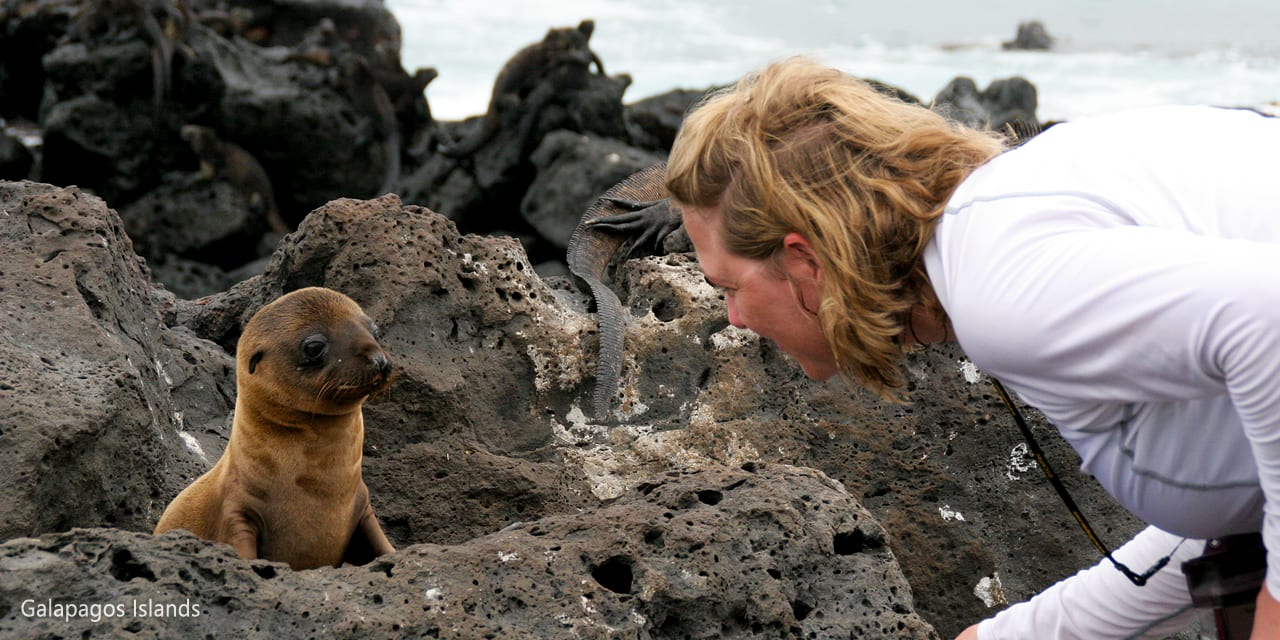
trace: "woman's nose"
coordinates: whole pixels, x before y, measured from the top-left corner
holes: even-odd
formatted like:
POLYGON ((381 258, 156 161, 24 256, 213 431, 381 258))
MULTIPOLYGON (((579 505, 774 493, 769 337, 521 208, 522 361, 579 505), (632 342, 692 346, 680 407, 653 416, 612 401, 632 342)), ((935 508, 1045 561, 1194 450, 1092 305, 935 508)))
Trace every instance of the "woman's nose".
POLYGON ((728 320, 731 325, 738 328, 747 328, 739 310, 733 295, 728 295, 726 298, 726 304, 728 311, 728 320))

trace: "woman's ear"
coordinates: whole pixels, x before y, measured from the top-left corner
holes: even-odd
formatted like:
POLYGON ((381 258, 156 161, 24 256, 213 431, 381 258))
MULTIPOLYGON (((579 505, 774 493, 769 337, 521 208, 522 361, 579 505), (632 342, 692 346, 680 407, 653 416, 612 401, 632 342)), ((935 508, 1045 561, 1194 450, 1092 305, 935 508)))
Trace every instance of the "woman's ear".
POLYGON ((811 243, 804 236, 797 232, 791 232, 784 237, 782 249, 783 253, 783 266, 789 276, 795 281, 819 281, 822 271, 822 266, 811 243))
POLYGON ((782 251, 782 266, 785 278, 789 281, 796 300, 803 310, 811 316, 816 316, 821 304, 821 295, 823 284, 823 268, 814 248, 807 238, 793 231, 784 237, 782 251))

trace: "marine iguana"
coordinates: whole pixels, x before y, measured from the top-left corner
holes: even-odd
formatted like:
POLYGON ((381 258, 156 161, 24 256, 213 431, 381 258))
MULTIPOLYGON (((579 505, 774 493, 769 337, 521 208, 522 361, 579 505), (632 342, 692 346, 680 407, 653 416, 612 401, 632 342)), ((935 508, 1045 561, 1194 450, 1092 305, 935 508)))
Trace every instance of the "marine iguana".
POLYGON ((563 92, 581 88, 586 85, 591 63, 595 64, 599 74, 604 75, 603 64, 589 46, 589 39, 594 29, 593 20, 584 20, 575 28, 567 27, 550 29, 542 41, 527 46, 516 53, 504 66, 495 81, 490 103, 479 129, 468 138, 440 146, 438 151, 447 157, 457 159, 468 158, 490 141, 498 132, 503 122, 518 108, 526 114, 520 119, 518 137, 525 140, 536 121, 536 114, 551 100, 563 92))
POLYGON ((324 17, 308 30, 297 44, 292 46, 283 59, 286 62, 301 62, 325 68, 333 67, 337 62, 338 57, 349 48, 339 35, 336 25, 331 18, 324 17))
POLYGON ((620 376, 623 351, 624 319, 620 299, 604 282, 607 270, 626 238, 634 237, 629 253, 642 246, 660 246, 663 239, 681 224, 679 214, 669 206, 669 194, 665 185, 666 163, 660 162, 635 173, 609 189, 589 206, 569 239, 567 251, 567 260, 571 273, 587 285, 596 303, 600 345, 593 402, 593 413, 597 419, 604 419, 609 413, 620 376))
POLYGON ((385 172, 383 181, 375 196, 393 192, 400 177, 401 163, 401 141, 399 123, 394 107, 386 89, 376 78, 366 58, 360 54, 349 53, 342 56, 339 61, 339 82, 346 92, 357 112, 369 118, 376 144, 380 145, 383 152, 385 172))
POLYGON ((409 157, 417 158, 435 147, 437 126, 424 93, 428 84, 438 77, 439 73, 434 67, 417 67, 412 75, 408 74, 402 66, 398 45, 392 41, 385 41, 377 44, 369 61, 369 69, 375 78, 384 88, 394 108, 402 136, 407 138, 401 145, 409 157))
MULTIPOLYGON (((435 148, 438 128, 424 93, 427 85, 439 75, 435 67, 420 67, 415 69, 413 75, 408 78, 408 82, 393 100, 403 130, 408 132, 409 138, 406 151, 410 156, 418 157, 435 148)), ((389 89, 389 93, 396 93, 389 89)))
POLYGON ((184 0, 96 0, 85 5, 73 18, 67 32, 68 40, 87 42, 92 34, 106 26, 108 39, 118 37, 115 23, 111 20, 118 15, 128 17, 150 42, 153 78, 153 114, 158 120, 172 89, 173 60, 175 51, 181 50, 190 55, 185 39, 192 19, 190 9, 184 0), (160 11, 163 16, 163 24, 156 18, 155 11, 160 11))
POLYGON ((217 177, 227 180, 237 191, 243 194, 252 210, 264 214, 271 229, 282 234, 292 231, 285 222, 277 206, 269 177, 262 166, 248 151, 233 143, 221 140, 211 128, 190 124, 181 127, 181 135, 190 145, 200 159, 201 175, 206 179, 217 177))
MULTIPOLYGON (((567 261, 571 272, 590 292, 596 303, 599 332, 599 350, 596 385, 593 397, 593 413, 599 420, 608 415, 620 376, 623 350, 624 319, 619 298, 604 282, 608 269, 622 245, 631 240, 624 259, 643 247, 659 251, 664 240, 683 224, 679 212, 671 207, 665 183, 666 162, 659 162, 633 174, 609 189, 589 206, 569 239, 567 251, 567 261)), ((1038 123, 1022 121, 1008 124, 1005 131, 1012 147, 1021 144, 1042 131, 1038 123)))

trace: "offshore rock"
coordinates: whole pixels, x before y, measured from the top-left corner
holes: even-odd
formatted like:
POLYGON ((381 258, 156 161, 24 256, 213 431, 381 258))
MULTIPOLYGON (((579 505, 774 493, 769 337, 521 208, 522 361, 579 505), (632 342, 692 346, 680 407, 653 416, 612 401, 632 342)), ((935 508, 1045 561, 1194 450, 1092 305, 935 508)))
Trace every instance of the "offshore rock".
POLYGON ((1006 50, 1050 50, 1053 46, 1053 39, 1041 21, 1027 21, 1019 24, 1014 40, 1002 42, 1002 48, 1006 50))

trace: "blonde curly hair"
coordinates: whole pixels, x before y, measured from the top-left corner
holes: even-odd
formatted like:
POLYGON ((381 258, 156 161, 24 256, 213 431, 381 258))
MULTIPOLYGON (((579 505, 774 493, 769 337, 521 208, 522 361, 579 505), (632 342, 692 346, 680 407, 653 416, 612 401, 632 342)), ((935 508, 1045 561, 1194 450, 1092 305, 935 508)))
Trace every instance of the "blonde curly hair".
POLYGON ((791 58, 746 76, 734 86, 710 95, 688 114, 675 140, 668 162, 667 185, 676 204, 701 208, 720 206, 720 232, 730 253, 753 260, 774 259, 788 233, 798 232, 812 244, 825 275, 817 314, 841 376, 864 385, 888 400, 903 402, 904 321, 915 304, 942 321, 946 318, 927 278, 922 256, 949 196, 974 169, 1007 148, 1002 136, 955 125, 929 109, 884 95, 861 80, 807 58, 791 58))

